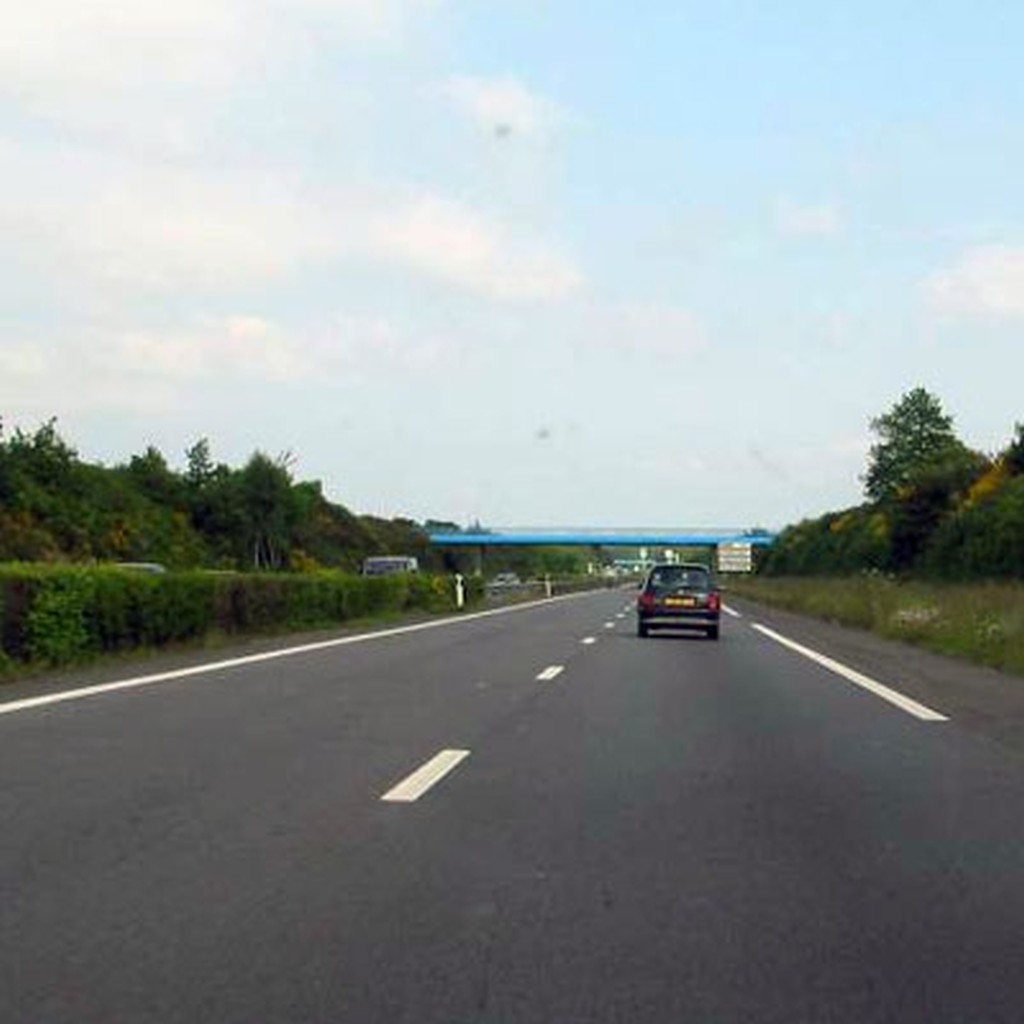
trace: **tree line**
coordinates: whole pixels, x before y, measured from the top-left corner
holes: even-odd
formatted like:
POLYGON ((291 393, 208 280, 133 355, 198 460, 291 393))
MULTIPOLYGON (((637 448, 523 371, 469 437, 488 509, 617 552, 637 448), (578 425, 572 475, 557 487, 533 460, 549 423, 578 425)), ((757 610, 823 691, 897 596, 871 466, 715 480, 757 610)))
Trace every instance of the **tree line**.
POLYGON ((408 518, 387 519, 354 513, 325 497, 320 482, 294 480, 291 455, 273 457, 257 450, 241 468, 214 461, 209 440, 201 437, 185 453, 185 469, 175 470, 153 445, 123 463, 109 467, 84 461, 59 432, 53 419, 33 431, 15 430, 7 436, 0 422, 0 562, 158 562, 175 569, 198 567, 238 570, 307 570, 326 567, 357 571, 363 558, 377 554, 405 554, 417 557, 425 568, 442 569, 442 556, 429 547, 429 528, 459 529, 452 523, 420 524, 408 518))
POLYGON ((780 575, 812 575, 876 571, 954 579, 1024 578, 1024 424, 1018 423, 1006 447, 994 455, 971 449, 956 436, 952 420, 937 397, 920 386, 904 394, 891 409, 869 421, 875 437, 863 479, 866 502, 785 528, 763 559, 760 571, 780 575))

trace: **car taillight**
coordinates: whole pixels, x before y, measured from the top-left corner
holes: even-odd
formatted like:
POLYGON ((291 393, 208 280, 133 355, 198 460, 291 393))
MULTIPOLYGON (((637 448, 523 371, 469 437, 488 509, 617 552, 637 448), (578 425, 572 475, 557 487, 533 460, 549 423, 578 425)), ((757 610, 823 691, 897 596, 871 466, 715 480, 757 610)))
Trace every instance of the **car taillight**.
POLYGON ((721 602, 720 595, 716 592, 708 593, 707 606, 710 610, 719 611, 721 606, 721 602))
POLYGON ((655 604, 655 599, 652 593, 644 592, 639 595, 638 604, 640 608, 646 611, 652 610, 655 604))

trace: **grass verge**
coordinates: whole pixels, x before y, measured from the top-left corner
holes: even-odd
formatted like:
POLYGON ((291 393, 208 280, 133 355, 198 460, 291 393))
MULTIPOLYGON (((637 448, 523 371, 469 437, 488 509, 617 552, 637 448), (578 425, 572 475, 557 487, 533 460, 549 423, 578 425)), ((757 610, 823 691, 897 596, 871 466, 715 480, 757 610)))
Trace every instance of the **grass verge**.
POLYGON ((729 581, 728 592, 772 606, 871 631, 886 637, 912 643, 942 654, 954 656, 1024 676, 1024 583, 998 583, 952 584, 897 580, 882 576, 868 575, 848 578, 756 577, 729 581))

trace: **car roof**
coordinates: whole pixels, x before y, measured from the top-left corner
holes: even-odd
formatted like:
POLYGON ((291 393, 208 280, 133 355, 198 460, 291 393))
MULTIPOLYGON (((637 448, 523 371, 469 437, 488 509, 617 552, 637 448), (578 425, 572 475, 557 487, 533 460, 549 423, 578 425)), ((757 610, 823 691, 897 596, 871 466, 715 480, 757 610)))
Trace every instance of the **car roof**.
POLYGON ((709 572, 711 571, 711 567, 703 563, 687 562, 660 562, 652 565, 650 571, 667 568, 674 568, 691 570, 694 569, 700 569, 709 572))

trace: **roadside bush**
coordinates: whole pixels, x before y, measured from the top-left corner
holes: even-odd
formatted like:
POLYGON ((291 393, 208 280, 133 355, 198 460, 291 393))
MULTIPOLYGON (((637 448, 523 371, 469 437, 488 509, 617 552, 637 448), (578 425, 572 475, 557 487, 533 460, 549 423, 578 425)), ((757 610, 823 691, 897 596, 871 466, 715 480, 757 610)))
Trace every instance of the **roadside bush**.
POLYGON ((1024 578, 1024 476, 1015 476, 1003 482, 980 500, 960 510, 941 524, 933 535, 926 554, 925 567, 931 574, 948 578, 1024 578))
MULTIPOLYGON (((376 615, 418 609, 435 612, 455 609, 453 578, 430 575, 364 577, 326 570, 289 574, 247 574, 198 571, 146 574, 115 568, 16 565, 0 566, 0 673, 14 664, 64 665, 102 654, 201 639, 215 629, 227 635, 323 627, 376 615)), ((482 580, 467 580, 467 601, 472 604, 483 596, 482 580)))
POLYGON ((882 570, 889 566, 891 555, 891 528, 886 514, 874 506, 861 506, 836 513, 832 513, 785 528, 762 557, 760 570, 763 574, 793 576, 843 574, 873 569, 882 570))
POLYGON ((52 665, 65 664, 80 658, 89 651, 90 639, 86 616, 92 600, 92 581, 85 572, 68 572, 64 573, 47 573, 40 578, 40 583, 24 621, 24 649, 30 660, 52 665))

